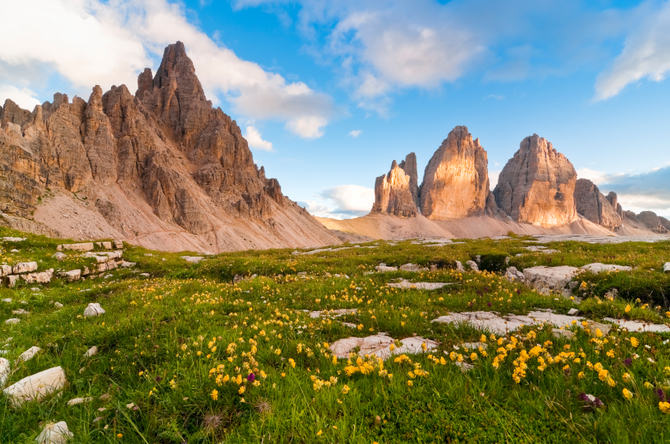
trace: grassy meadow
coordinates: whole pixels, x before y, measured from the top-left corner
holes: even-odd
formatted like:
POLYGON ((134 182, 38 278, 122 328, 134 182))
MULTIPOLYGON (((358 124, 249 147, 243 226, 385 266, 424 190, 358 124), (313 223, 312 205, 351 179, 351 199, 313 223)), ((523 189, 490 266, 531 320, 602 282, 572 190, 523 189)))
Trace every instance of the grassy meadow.
MULTIPOLYGON (((12 302, 0 302, 0 348, 13 367, 7 385, 50 367, 63 366, 69 384, 60 394, 13 409, 6 396, 0 397, 0 443, 33 443, 46 423, 66 421, 76 443, 660 443, 670 441, 670 334, 627 332, 614 328, 606 335, 594 335, 573 324, 574 340, 553 337, 551 327, 527 327, 502 337, 464 325, 430 323, 448 313, 478 310, 522 314, 534 309, 550 309, 559 314, 578 307, 582 316, 598 321, 612 317, 668 323, 670 274, 663 274, 663 264, 670 259, 670 242, 599 245, 559 241, 546 246, 560 251, 551 255, 526 250, 533 238, 515 237, 501 240, 464 240, 442 246, 380 241, 312 254, 293 254, 291 249, 238 252, 211 256, 194 265, 178 254, 154 252, 127 246, 123 258, 138 266, 109 272, 112 276, 67 283, 59 278, 33 292, 35 285, 20 283, 15 289, 0 287, 0 299, 11 298, 12 302), (632 273, 581 274, 577 301, 558 295, 544 295, 503 278, 506 266, 563 265, 583 266, 594 261, 634 266, 632 273), (416 355, 397 355, 383 362, 373 356, 334 357, 328 346, 340 339, 373 335, 383 332, 397 340, 417 335, 440 342, 438 349, 416 355), (387 287, 401 277, 416 282, 447 282, 453 284, 433 291, 387 287), (373 272, 382 261, 388 265, 416 264, 438 268, 428 272, 373 272), (486 271, 455 271, 454 260, 466 261, 479 255, 486 271), (358 312, 340 317, 311 318, 308 311, 356 308, 358 312), (91 302, 99 302, 107 314, 86 319, 83 310, 91 302), (16 358, 33 345, 44 350, 28 362, 16 364, 16 358), (461 347, 464 342, 485 342, 489 347, 470 350, 461 347), (68 407, 67 402, 75 397, 92 397, 91 402, 68 407), (86 359, 83 354, 92 346, 98 346, 98 354, 86 359), (474 365, 470 371, 462 372, 456 361, 474 365), (17 325, 5 325, 4 319, 22 318, 17 325), (31 312, 28 316, 11 313, 18 308, 31 312), (590 402, 584 395, 594 395, 599 402, 590 402), (235 275, 246 278, 234 284, 235 275)), ((37 259, 41 271, 50 267, 66 271, 87 264, 72 251, 63 263, 51 258, 62 241, 0 229, 0 236, 27 236, 27 241, 0 243, 0 265, 37 259)))

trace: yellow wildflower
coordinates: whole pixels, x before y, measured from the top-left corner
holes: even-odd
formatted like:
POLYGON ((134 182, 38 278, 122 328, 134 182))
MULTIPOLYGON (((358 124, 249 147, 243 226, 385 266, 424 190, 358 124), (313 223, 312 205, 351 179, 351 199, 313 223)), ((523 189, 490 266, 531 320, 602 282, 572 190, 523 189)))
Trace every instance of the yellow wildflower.
POLYGON ((635 348, 639 345, 639 342, 637 338, 633 337, 631 337, 630 340, 631 346, 635 348))
POLYGON ((622 392, 624 397, 628 400, 631 400, 633 396, 633 393, 628 390, 629 389, 624 388, 622 392))
POLYGON ((215 388, 211 393, 210 396, 214 401, 218 400, 218 392, 215 388))
POLYGON ((659 402, 659 408, 663 413, 670 414, 670 403, 666 402, 659 402))

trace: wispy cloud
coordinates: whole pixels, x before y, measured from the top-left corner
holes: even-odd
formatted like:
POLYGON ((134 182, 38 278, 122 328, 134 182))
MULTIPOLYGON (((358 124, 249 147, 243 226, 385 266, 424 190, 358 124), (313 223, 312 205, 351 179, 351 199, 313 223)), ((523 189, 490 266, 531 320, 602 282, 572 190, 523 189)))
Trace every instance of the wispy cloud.
POLYGON ((354 217, 364 216, 369 213, 374 202, 374 190, 369 188, 357 185, 341 185, 322 191, 316 196, 316 200, 311 200, 304 202, 297 202, 305 207, 307 211, 316 216, 337 219, 346 219, 354 217))
POLYGON ((362 132, 362 130, 352 130, 348 135, 354 138, 357 138, 362 132))

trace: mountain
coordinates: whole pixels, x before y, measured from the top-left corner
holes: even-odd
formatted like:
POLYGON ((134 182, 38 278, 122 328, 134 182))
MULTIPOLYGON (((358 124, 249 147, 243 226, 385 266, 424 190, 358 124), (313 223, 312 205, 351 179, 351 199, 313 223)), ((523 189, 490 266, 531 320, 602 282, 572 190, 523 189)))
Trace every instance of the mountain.
POLYGON ((574 167, 564 155, 557 152, 549 141, 535 134, 524 139, 520 144, 520 148, 507 163, 499 175, 498 182, 493 192, 497 205, 515 221, 546 227, 566 225, 578 219, 573 195, 577 176, 574 167))
POLYGON ((418 212, 417 204, 418 198, 416 159, 414 153, 410 153, 399 166, 395 160, 392 163, 389 173, 376 178, 375 185, 375 202, 370 212, 390 214, 403 217, 414 217, 418 212))
POLYGON ((32 111, 23 110, 8 100, 0 110, 0 221, 6 225, 23 227, 77 239, 118 238, 150 248, 169 251, 188 250, 215 252, 256 248, 303 247, 340 243, 338 239, 295 203, 284 196, 277 180, 266 178, 264 168, 258 168, 236 122, 206 99, 194 67, 181 41, 167 47, 155 77, 149 68, 139 75, 137 92, 133 95, 125 85, 115 86, 105 93, 96 85, 87 103, 76 96, 70 104, 67 95, 55 94, 53 103, 46 102, 32 111))

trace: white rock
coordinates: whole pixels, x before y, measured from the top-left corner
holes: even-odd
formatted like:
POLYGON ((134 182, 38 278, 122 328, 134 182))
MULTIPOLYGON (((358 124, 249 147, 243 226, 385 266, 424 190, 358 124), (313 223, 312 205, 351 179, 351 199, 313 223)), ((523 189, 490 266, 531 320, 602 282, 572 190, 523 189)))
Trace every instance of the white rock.
POLYGON ((472 271, 479 271, 479 269, 477 263, 471 260, 470 260, 466 262, 466 265, 468 265, 472 271))
POLYGON ((619 327, 627 329, 630 332, 652 332, 663 333, 670 332, 670 328, 666 325, 661 324, 645 323, 637 321, 626 320, 622 319, 604 318, 605 321, 611 322, 618 325, 619 327))
POLYGON ((29 315, 30 313, 30 312, 23 309, 19 309, 17 310, 13 310, 12 313, 16 315, 29 315))
POLYGON ((582 270, 592 272, 590 273, 598 274, 602 272, 611 272, 630 271, 633 269, 629 266, 624 266, 613 264, 592 263, 581 267, 582 270))
POLYGON ((434 341, 420 337, 410 337, 401 340, 402 345, 391 351, 390 346, 395 342, 391 337, 380 334, 363 338, 352 337, 335 341, 329 348, 338 358, 346 358, 352 350, 359 346, 359 356, 370 355, 374 355, 379 357, 384 360, 395 354, 404 354, 423 353, 422 344, 426 343, 426 350, 433 350, 440 344, 434 341))
POLYGON ((0 358, 0 388, 4 387, 6 383, 10 373, 10 361, 4 358, 0 358))
POLYGON ((3 241, 8 242, 19 242, 27 240, 25 239, 27 238, 11 237, 3 237, 3 241))
POLYGON ((541 325, 544 323, 548 323, 558 327, 571 326, 573 321, 577 322, 584 319, 581 317, 573 317, 547 312, 535 311, 529 312, 527 316, 519 315, 511 315, 503 317, 494 312, 476 311, 478 312, 469 312, 455 313, 432 320, 431 322, 443 323, 468 324, 480 330, 487 330, 497 334, 506 334, 516 330, 522 326, 527 325, 541 325))
POLYGON ((98 353, 98 349, 97 346, 92 346, 88 351, 84 353, 83 358, 89 358, 93 356, 98 353))
POLYGON ((69 430, 66 421, 62 421, 54 424, 48 424, 43 430, 40 435, 36 438, 36 442, 40 444, 65 444, 73 435, 69 430))
POLYGON ((550 267, 542 266, 537 266, 524 269, 523 274, 527 285, 539 291, 547 290, 554 291, 562 291, 565 287, 573 278, 579 270, 578 268, 569 266, 550 267))
POLYGON ((17 263, 13 268, 13 273, 15 274, 31 272, 35 271, 38 269, 38 265, 36 261, 32 261, 30 262, 25 262, 17 263))
POLYGON ((507 268, 506 272, 505 277, 508 281, 513 282, 515 281, 524 282, 525 278, 524 274, 515 267, 513 266, 507 268))
POLYGON ((17 275, 9 275, 6 277, 8 289, 9 288, 14 288, 19 279, 19 276, 17 275))
POLYGON ((421 271, 428 271, 428 269, 424 267, 422 267, 416 264, 409 263, 401 266, 398 268, 402 271, 418 272, 421 271))
POLYGON ((4 298, 6 299, 2 299, 2 302, 6 303, 10 303, 12 302, 12 298, 4 298))
POLYGON ((456 263, 456 271, 460 272, 464 272, 466 271, 463 265, 460 261, 455 261, 456 263))
POLYGON ((561 338, 561 337, 572 340, 575 336, 575 333, 569 330, 561 329, 554 328, 553 330, 552 328, 552 335, 557 338, 561 338))
POLYGON ((101 307, 99 303, 89 303, 87 307, 84 311, 84 316, 87 317, 99 316, 105 313, 105 310, 101 307))
POLYGON ((10 318, 5 321, 5 324, 10 325, 14 324, 18 324, 20 321, 20 319, 14 318, 10 318))
POLYGON ((68 406, 72 406, 91 402, 95 398, 91 397, 87 397, 83 398, 81 397, 77 397, 79 398, 74 398, 68 401, 67 404, 68 406))
POLYGON ((182 258, 188 262, 194 263, 198 264, 202 259, 203 261, 204 257, 190 256, 183 256, 182 258))
POLYGON ((663 267, 663 271, 666 272, 670 272, 670 262, 666 262, 663 267))
POLYGON ((8 276, 8 275, 12 273, 12 267, 8 265, 4 264, 3 264, 1 265, 0 266, 0 277, 8 276))
POLYGON ((575 308, 571 308, 568 312, 568 315, 573 316, 579 313, 579 310, 575 308))
POLYGON ((58 251, 64 250, 85 251, 91 251, 94 249, 94 245, 91 241, 87 243, 70 244, 66 244, 60 245, 57 247, 58 251))
POLYGON ((398 267, 394 266, 388 266, 384 263, 380 263, 379 265, 375 267, 378 272, 387 272, 398 271, 398 267))
POLYGON ((123 242, 120 240, 115 240, 114 242, 116 250, 117 249, 123 249, 123 242))
POLYGON ((112 249, 112 242, 106 241, 104 242, 102 242, 102 247, 109 250, 112 249))
POLYGON ((30 273, 21 275, 21 278, 27 283, 32 284, 34 283, 45 284, 50 282, 53 275, 54 269, 50 269, 44 272, 30 273))
POLYGON ((33 287, 32 286, 31 291, 36 292, 38 292, 42 290, 38 287, 33 287))
POLYGON ((58 308, 58 309, 63 307, 63 304, 59 302, 55 302, 54 305, 54 307, 58 308))
POLYGON ((134 262, 130 262, 124 261, 121 263, 121 267, 126 268, 134 267, 137 264, 134 262))
POLYGON ((35 400, 39 401, 49 394, 59 391, 64 388, 67 382, 65 373, 60 366, 52 368, 43 371, 27 377, 8 387, 3 391, 14 407, 20 407, 24 402, 35 400))
POLYGON ((61 252, 57 252, 51 257, 57 259, 58 261, 62 261, 67 258, 67 255, 61 252))
POLYGON ((43 350, 35 345, 20 355, 17 359, 17 362, 25 362, 31 359, 38 353, 43 350))
POLYGON ((76 270, 72 270, 65 272, 61 273, 61 276, 65 278, 68 282, 73 282, 79 280, 81 277, 81 270, 79 269, 74 269, 76 270))
POLYGON ((330 317, 335 317, 333 318, 339 317, 345 315, 358 313, 358 309, 334 309, 336 310, 331 310, 315 311, 309 312, 311 318, 330 317))
POLYGON ((139 276, 143 277, 150 278, 151 275, 148 273, 140 273, 139 276))
POLYGON ((397 283, 391 283, 387 284, 389 287, 405 289, 433 290, 441 288, 448 285, 453 285, 453 283, 424 282, 410 282, 404 279, 397 283))

